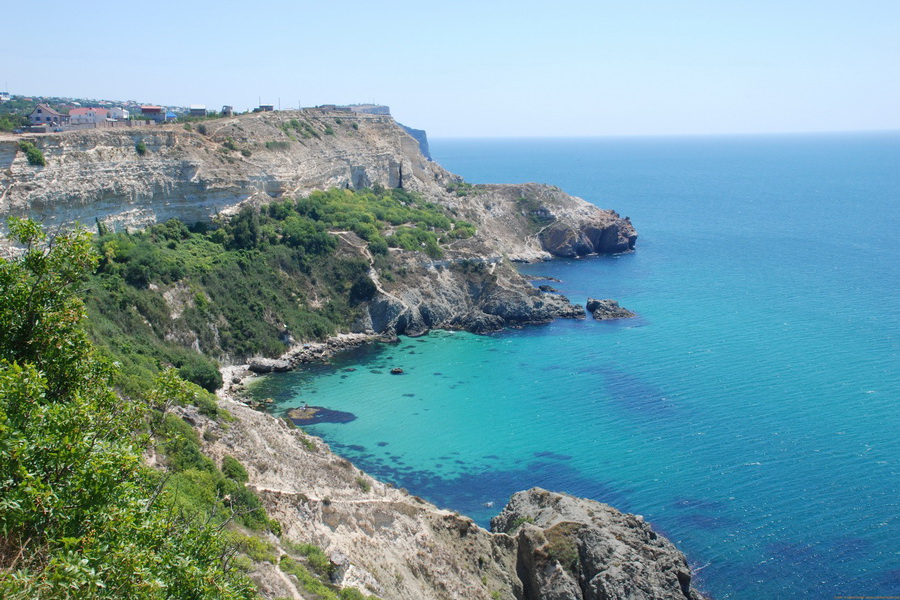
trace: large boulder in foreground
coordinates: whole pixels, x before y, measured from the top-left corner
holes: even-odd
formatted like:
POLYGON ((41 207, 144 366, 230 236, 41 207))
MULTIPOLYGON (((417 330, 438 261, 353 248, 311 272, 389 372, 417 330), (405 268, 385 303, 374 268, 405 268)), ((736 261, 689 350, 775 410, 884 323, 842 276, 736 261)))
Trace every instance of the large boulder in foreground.
POLYGON ((602 600, 620 599, 639 600, 704 600, 704 596, 691 586, 692 572, 683 554, 668 540, 654 531, 640 516, 624 513, 599 502, 534 488, 527 491, 516 493, 501 513, 491 521, 492 531, 514 534, 518 545, 518 572, 522 580, 524 600, 553 599, 602 600))

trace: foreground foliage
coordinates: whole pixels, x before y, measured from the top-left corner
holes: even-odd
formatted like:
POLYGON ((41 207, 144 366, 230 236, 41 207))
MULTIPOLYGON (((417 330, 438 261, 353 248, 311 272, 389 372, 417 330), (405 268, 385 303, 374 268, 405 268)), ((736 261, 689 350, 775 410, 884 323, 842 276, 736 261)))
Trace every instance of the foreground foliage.
POLYGON ((88 234, 79 230, 50 239, 33 222, 12 220, 10 233, 27 247, 23 257, 12 261, 0 260, 0 595, 4 598, 253 598, 253 585, 230 566, 233 550, 221 533, 224 520, 198 519, 197 510, 179 510, 175 493, 162 476, 144 465, 141 451, 152 441, 145 424, 167 419, 164 408, 173 402, 190 402, 196 395, 196 388, 179 380, 172 371, 165 372, 145 401, 120 399, 110 387, 115 368, 95 350, 83 328, 85 312, 77 292, 97 262, 88 234))

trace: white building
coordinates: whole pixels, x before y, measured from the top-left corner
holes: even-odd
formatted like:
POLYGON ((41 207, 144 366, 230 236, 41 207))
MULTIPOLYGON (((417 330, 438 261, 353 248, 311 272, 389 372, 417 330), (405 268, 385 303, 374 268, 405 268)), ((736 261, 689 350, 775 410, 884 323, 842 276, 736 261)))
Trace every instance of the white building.
POLYGON ((108 110, 109 118, 117 120, 129 120, 129 111, 123 108, 119 107, 113 107, 108 110))
POLYGON ((93 107, 86 108, 74 108, 70 110, 69 117, 70 123, 75 124, 95 124, 105 122, 109 117, 109 112, 107 108, 93 107))

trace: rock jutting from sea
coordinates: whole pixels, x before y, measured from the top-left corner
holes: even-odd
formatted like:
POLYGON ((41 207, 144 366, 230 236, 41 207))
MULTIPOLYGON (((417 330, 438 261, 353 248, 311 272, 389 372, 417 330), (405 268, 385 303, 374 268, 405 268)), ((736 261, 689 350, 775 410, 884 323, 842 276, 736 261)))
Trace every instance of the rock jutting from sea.
POLYGON ((628 318, 632 318, 638 315, 620 306, 616 300, 608 299, 604 299, 600 300, 592 298, 588 298, 586 306, 587 311, 592 314, 593 318, 597 320, 607 320, 628 318))

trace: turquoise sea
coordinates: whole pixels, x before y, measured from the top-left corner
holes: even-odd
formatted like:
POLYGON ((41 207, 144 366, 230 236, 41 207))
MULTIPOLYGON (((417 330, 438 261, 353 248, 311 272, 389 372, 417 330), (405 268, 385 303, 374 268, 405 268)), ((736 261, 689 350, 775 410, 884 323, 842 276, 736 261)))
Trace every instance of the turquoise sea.
POLYGON ((522 266, 525 274, 560 278, 553 286, 580 304, 588 297, 615 298, 640 317, 613 322, 565 321, 485 336, 444 332, 346 353, 329 365, 263 380, 254 393, 275 398, 279 410, 306 402, 356 414, 351 423, 314 425, 308 428, 368 472, 486 525, 514 491, 537 486, 593 498, 644 516, 688 554, 700 587, 718 599, 831 598, 838 596, 900 596, 900 241, 900 133, 725 137, 486 140, 430 140, 436 161, 473 183, 542 181, 632 218, 639 234, 636 253, 522 266), (402 377, 388 374, 391 367, 402 367, 402 377))

